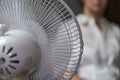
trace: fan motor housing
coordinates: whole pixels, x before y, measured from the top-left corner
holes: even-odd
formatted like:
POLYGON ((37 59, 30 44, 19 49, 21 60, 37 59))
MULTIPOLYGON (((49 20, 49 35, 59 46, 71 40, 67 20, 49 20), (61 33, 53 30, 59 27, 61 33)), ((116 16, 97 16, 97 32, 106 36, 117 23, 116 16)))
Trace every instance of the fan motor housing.
POLYGON ((0 38, 0 78, 4 79, 8 79, 17 77, 22 79, 23 78, 27 77, 27 75, 31 74, 35 69, 38 65, 40 60, 40 53, 39 46, 35 37, 31 34, 25 31, 17 30, 13 30, 11 31, 10 31, 6 33, 2 36, 0 38), (9 77, 6 77, 7 76, 9 77))

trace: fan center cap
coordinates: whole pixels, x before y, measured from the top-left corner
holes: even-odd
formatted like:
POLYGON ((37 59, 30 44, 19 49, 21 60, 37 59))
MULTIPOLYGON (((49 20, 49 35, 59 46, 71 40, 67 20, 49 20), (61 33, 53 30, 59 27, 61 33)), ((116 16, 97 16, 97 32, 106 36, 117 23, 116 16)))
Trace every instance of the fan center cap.
POLYGON ((6 62, 5 58, 1 57, 0 58, 0 64, 4 64, 6 62))

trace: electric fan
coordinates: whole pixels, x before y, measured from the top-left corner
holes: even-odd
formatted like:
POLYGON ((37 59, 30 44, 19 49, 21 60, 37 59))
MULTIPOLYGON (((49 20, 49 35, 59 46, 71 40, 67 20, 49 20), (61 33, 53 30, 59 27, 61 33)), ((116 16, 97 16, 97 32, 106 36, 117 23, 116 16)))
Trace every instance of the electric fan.
POLYGON ((0 0, 0 80, 60 80, 64 78, 66 80, 71 80, 78 68, 82 54, 83 48, 83 43, 80 28, 76 19, 73 13, 63 0, 0 0))

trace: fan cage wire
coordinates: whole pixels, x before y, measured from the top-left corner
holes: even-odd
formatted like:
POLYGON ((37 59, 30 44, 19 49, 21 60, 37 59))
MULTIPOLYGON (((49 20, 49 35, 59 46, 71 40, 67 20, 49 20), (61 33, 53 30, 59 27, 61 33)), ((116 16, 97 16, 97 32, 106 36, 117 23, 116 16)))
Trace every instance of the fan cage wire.
MULTIPOLYGON (((71 29, 73 29, 73 27, 77 26, 77 30, 75 31, 80 30, 80 28, 78 23, 77 20, 76 20, 75 15, 73 13, 72 10, 66 5, 66 3, 64 3, 64 1, 60 0, 60 1, 63 4, 63 6, 67 7, 65 9, 69 10, 69 11, 66 11, 66 13, 68 13, 69 14, 69 12, 72 14, 72 16, 70 15, 69 16, 67 15, 67 17, 65 17, 65 14, 62 15, 65 20, 65 21, 67 20, 68 22, 65 22, 67 28, 68 27, 68 30, 70 30, 68 32, 69 37, 71 37, 69 38, 70 40, 71 45, 73 46, 73 45, 76 45, 79 44, 79 43, 82 44, 76 47, 76 48, 80 48, 80 51, 77 52, 73 52, 73 53, 79 53, 80 52, 81 54, 76 55, 76 56, 79 56, 79 58, 78 61, 76 63, 74 62, 75 60, 72 61, 69 63, 69 65, 72 65, 72 64, 74 65, 77 65, 76 68, 74 67, 76 70, 73 70, 74 73, 72 74, 72 77, 70 77, 70 78, 68 77, 71 80, 73 76, 77 72, 77 69, 79 66, 80 65, 80 60, 81 60, 82 52, 83 52, 83 40, 82 40, 82 34, 81 31, 78 31, 78 34, 76 36, 81 35, 79 37, 80 38, 80 42, 78 41, 78 43, 76 43, 76 44, 72 43, 74 41, 71 39, 70 38, 73 38, 73 34, 75 38, 75 35, 74 32, 72 33, 71 29), (74 22, 76 22, 76 25, 73 26, 71 26, 71 28, 70 28, 70 25, 74 24, 74 22), (69 19, 69 18, 73 18, 73 20, 71 19, 70 20, 67 20, 67 19, 69 19), (72 33, 71 36, 69 34, 72 33), (70 21, 73 23, 70 23, 70 21), (73 21, 73 22, 72 21, 73 21), (69 32, 70 31, 70 32, 69 32), (73 63, 74 63, 74 64, 73 63)), ((69 73, 69 69, 71 70, 70 67, 67 68, 69 73)), ((72 53, 72 48, 70 49, 72 53)), ((75 57, 75 55, 73 55, 73 57, 75 57)), ((66 74, 63 74, 63 75, 66 75, 66 74)), ((72 58, 71 59, 72 60, 72 58)), ((77 40, 76 40, 77 41, 77 40)), ((73 50, 74 51, 74 50, 73 50)), ((71 55, 72 56, 72 55, 71 55)), ((67 72, 67 71, 66 72, 67 72)), ((68 76, 68 75, 67 76, 68 76)))
MULTIPOLYGON (((70 59, 68 65, 67 67, 66 65, 66 69, 69 70, 65 72, 65 69, 63 73, 61 74, 65 75, 66 72, 70 72, 70 74, 68 78, 71 79, 72 79, 73 75, 77 72, 77 68, 79 67, 83 48, 83 42, 81 33, 80 28, 76 19, 75 20, 75 16, 72 11, 66 4, 63 0, 39 0, 41 1, 37 0, 23 0, 24 2, 27 1, 30 3, 34 3, 34 5, 35 7, 38 1, 41 5, 42 6, 39 12, 40 13, 42 14, 38 15, 37 13, 37 16, 42 16, 42 18, 41 19, 35 18, 34 19, 34 15, 31 19, 31 21, 35 19, 37 21, 39 21, 39 23, 44 29, 47 33, 49 37, 47 38, 49 38, 49 42, 47 43, 51 43, 51 39, 52 40, 54 41, 55 35, 57 28, 64 24, 65 31, 63 31, 63 33, 67 31, 67 34, 65 35, 68 35, 70 46, 70 57, 69 57, 70 59), (54 16, 53 19, 54 20, 50 19, 52 17, 48 17, 53 14, 54 14, 55 14, 55 18, 54 16), (48 14, 43 13, 45 12, 47 13, 47 11, 50 11, 52 12, 48 12, 48 14), (76 39, 76 35, 78 39, 75 40, 74 39, 75 37, 76 39), (73 44, 73 39, 74 41, 75 42, 77 41, 77 43, 74 43, 73 44), (54 22, 55 23, 51 25, 50 23, 54 22), (75 45, 76 45, 78 44, 78 46, 76 48, 75 45), (44 16, 41 15, 45 14, 44 15, 44 16), (79 43, 81 44, 79 45, 78 42, 79 43), (57 16, 56 14, 57 11, 57 16), (53 34, 54 31, 54 36, 53 34), (77 57, 76 59, 74 58, 77 57), (72 76, 71 78, 69 77, 72 76), (52 11, 50 10, 54 10, 52 11), (43 6, 44 5, 46 6, 43 6), (45 22, 46 21, 48 22, 45 22), (58 26, 55 26, 56 25, 58 26), (75 51, 77 52, 74 52, 75 51), (71 70, 73 71, 70 71, 71 70)), ((57 78, 58 76, 54 75, 56 76, 52 76, 54 77, 49 79, 50 80, 52 80, 57 78)), ((46 72, 48 75, 50 74, 46 72)), ((10 21, 11 20, 7 21, 10 22, 10 21)), ((29 23, 30 25, 30 20, 29 23)), ((19 20, 18 22, 20 22, 19 20)), ((63 36, 62 34, 61 36, 63 36)), ((35 80, 37 80, 36 78, 35 80)))

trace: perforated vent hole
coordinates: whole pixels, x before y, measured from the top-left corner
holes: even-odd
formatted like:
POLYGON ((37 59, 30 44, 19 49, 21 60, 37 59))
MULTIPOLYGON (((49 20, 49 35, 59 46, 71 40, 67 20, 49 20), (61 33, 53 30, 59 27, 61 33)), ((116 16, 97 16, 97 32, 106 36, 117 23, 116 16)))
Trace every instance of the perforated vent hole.
POLYGON ((10 75, 11 75, 11 73, 8 68, 5 68, 6 72, 10 75))
POLYGON ((20 61, 18 60, 12 60, 9 62, 16 64, 20 63, 20 61))
POLYGON ((1 68, 0 70, 0 74, 3 75, 4 75, 5 71, 8 75, 12 75, 11 74, 10 70, 6 67, 7 68, 1 68))
MULTIPOLYGON (((12 47, 11 47, 7 50, 9 51, 5 51, 8 53, 5 53, 10 56, 8 57, 13 59, 19 55, 16 53, 10 53, 12 52, 14 48, 12 47), (9 54, 10 54, 11 55, 9 55, 9 54)), ((11 63, 17 64, 21 62, 18 60, 10 60, 10 64, 11 63)), ((2 51, 4 54, 6 46, 3 46, 3 49, 2 51)), ((6 70, 7 70, 7 69, 6 68, 6 70)))
POLYGON ((3 46, 3 48, 2 52, 4 53, 5 49, 5 46, 3 46))
POLYGON ((16 68, 14 66, 10 65, 9 66, 10 68, 16 70, 16 68))
POLYGON ((7 54, 8 55, 12 52, 13 48, 12 46, 8 51, 7 54))
POLYGON ((17 56, 16 52, 15 54, 11 55, 10 58, 13 58, 17 56))
POLYGON ((1 67, 0 71, 1 75, 5 74, 3 73, 3 69, 1 67))

